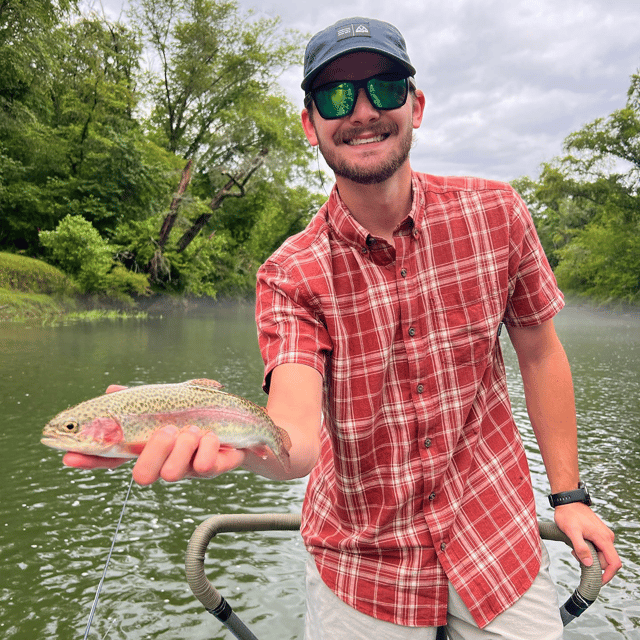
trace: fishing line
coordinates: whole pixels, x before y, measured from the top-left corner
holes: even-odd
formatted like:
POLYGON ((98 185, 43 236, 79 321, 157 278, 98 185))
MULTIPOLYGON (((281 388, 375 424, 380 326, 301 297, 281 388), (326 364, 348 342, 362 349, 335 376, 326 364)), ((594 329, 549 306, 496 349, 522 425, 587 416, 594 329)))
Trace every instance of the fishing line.
POLYGON ((108 622, 110 622, 109 626, 102 639, 103 640, 106 638, 109 632, 113 625, 114 619, 112 619, 108 622))
POLYGON ((119 519, 117 523, 111 545, 105 564, 102 576, 98 586, 89 617, 83 640, 86 640, 90 631, 92 622, 97 606, 113 550, 115 545, 126 506, 131 490, 133 482, 133 477, 132 475, 123 504, 119 519))

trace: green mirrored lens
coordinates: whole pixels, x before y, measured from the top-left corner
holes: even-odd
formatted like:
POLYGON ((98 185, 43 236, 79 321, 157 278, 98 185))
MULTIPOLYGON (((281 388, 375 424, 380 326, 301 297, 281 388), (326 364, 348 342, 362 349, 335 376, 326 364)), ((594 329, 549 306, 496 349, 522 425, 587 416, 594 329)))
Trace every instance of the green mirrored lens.
POLYGON ((405 78, 397 79, 399 78, 388 79, 384 77, 373 77, 368 80, 367 85, 367 92, 374 106, 380 109, 389 110, 397 108, 403 105, 406 100, 407 94, 407 82, 405 78))
POLYGON ((312 95, 321 116, 326 119, 336 119, 350 115, 354 108, 359 88, 365 88, 368 98, 375 108, 385 110, 397 109, 405 104, 408 92, 408 82, 407 78, 394 73, 389 73, 357 81, 345 81, 330 83, 313 90, 312 95))
POLYGON ((325 86, 319 89, 315 93, 315 101, 322 118, 339 118, 348 115, 352 110, 355 100, 355 92, 353 84, 349 82, 342 82, 325 86))

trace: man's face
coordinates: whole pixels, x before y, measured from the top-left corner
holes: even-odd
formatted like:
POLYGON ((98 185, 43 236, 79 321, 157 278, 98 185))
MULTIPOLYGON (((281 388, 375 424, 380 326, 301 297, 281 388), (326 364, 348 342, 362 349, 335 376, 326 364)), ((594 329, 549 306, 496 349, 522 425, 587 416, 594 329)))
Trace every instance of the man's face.
MULTIPOLYGON (((419 90, 414 96, 409 96, 404 106, 393 110, 377 110, 370 102, 364 90, 360 89, 352 114, 336 120, 326 120, 321 117, 314 105, 312 115, 305 109, 302 113, 302 122, 309 142, 313 145, 317 144, 327 163, 337 176, 348 179, 359 184, 373 184, 385 181, 397 172, 407 162, 412 142, 412 129, 420 126, 424 105, 424 97, 419 90)), ((396 71, 398 67, 388 58, 378 54, 366 52, 356 52, 337 59, 322 70, 313 83, 314 88, 330 82, 345 80, 359 80, 383 73, 396 71)))

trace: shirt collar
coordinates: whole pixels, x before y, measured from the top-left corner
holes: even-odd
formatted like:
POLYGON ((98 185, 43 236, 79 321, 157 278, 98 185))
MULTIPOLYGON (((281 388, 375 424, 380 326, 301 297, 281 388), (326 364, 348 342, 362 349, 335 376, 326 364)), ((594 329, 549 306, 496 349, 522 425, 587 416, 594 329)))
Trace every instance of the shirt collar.
MULTIPOLYGON (((363 250, 371 246, 371 237, 368 231, 352 216, 334 184, 328 202, 328 221, 330 225, 341 238, 349 244, 357 247, 363 250)), ((406 228, 407 221, 411 229, 418 230, 424 225, 426 196, 424 187, 416 172, 412 172, 411 176, 412 194, 412 208, 406 219, 397 228, 406 228)))

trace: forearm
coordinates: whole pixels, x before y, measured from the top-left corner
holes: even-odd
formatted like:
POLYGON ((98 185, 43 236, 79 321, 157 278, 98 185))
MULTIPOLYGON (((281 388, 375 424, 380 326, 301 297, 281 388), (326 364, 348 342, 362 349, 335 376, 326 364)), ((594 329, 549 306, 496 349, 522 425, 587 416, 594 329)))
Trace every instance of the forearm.
POLYGON ((521 367, 528 412, 546 469, 552 493, 576 489, 579 480, 577 434, 574 393, 569 365, 563 349, 560 345, 557 349, 540 357, 537 363, 521 367))
POLYGON ((519 328, 509 327, 509 334, 517 354, 524 387, 527 409, 546 469, 552 493, 575 489, 579 481, 577 435, 575 403, 570 367, 564 350, 554 330, 552 320, 536 327, 519 328))
POLYGON ((301 365, 281 365, 272 371, 267 411, 274 423, 285 430, 289 435, 292 444, 289 454, 289 463, 285 469, 270 452, 265 459, 253 453, 248 454, 242 466, 247 469, 269 478, 283 480, 304 477, 310 473, 319 456, 322 398, 322 377, 315 369, 301 365))

